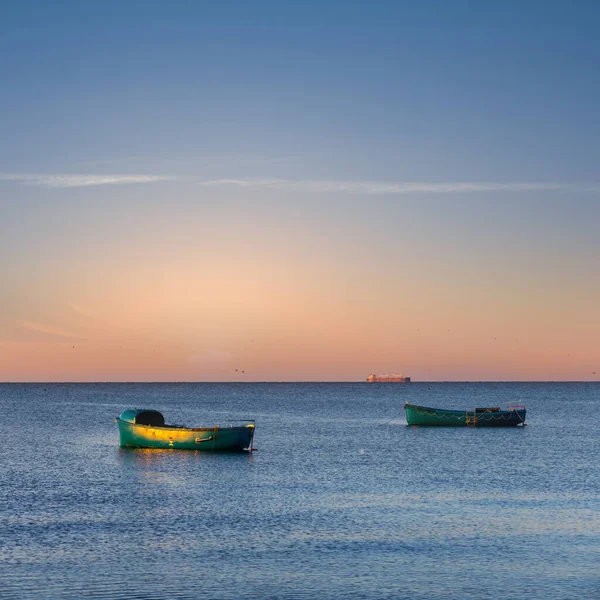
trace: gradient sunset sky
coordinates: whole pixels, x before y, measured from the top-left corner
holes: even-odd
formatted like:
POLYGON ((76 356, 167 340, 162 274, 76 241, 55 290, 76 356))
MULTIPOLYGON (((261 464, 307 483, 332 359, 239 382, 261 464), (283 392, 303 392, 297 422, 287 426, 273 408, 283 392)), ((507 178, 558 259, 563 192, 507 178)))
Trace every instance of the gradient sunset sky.
POLYGON ((600 3, 594 2, 440 2, 2 2, 0 19, 0 381, 360 381, 370 373, 402 372, 416 380, 600 380, 600 3))

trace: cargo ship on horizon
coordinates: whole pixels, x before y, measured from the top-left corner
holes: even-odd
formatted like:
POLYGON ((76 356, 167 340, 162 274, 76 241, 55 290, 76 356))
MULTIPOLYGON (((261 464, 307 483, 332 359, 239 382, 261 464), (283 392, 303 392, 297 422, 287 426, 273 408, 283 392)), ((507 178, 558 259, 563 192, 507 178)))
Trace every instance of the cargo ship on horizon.
POLYGON ((382 375, 376 375, 372 372, 365 381, 370 382, 391 382, 410 383, 412 379, 408 376, 399 375, 395 374, 390 375, 386 374, 382 375))

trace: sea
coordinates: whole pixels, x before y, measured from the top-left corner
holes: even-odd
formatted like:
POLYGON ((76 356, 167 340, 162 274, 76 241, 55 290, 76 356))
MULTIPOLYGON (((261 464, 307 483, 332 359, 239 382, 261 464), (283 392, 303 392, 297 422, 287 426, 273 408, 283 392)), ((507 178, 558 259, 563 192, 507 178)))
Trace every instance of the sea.
POLYGON ((0 384, 0 599, 289 599, 533 600, 600 599, 600 383, 416 383, 406 384, 328 383, 193 383, 0 384), (211 426, 245 418, 256 420, 255 452, 242 454, 120 449, 115 417, 128 407, 159 409, 170 423, 211 426), (434 428, 406 426, 403 407, 406 401, 432 407, 463 409, 522 401, 528 409, 526 428, 434 428))

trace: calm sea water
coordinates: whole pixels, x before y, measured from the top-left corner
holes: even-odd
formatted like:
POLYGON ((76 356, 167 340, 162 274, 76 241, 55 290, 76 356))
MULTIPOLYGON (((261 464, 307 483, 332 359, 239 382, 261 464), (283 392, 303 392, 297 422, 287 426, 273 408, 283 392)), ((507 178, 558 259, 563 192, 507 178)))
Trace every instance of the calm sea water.
POLYGON ((534 599, 600 599, 600 384, 365 384, 0 384, 2 455, 0 459, 0 599, 138 598, 142 599, 265 598, 534 599), (213 454, 179 451, 120 450, 114 418, 127 406, 162 409, 169 422, 211 426, 231 419, 256 418, 256 453, 252 455, 213 454), (406 426, 402 406, 406 400, 426 405, 463 408, 522 400, 528 407, 528 427, 512 429, 414 428, 406 426))

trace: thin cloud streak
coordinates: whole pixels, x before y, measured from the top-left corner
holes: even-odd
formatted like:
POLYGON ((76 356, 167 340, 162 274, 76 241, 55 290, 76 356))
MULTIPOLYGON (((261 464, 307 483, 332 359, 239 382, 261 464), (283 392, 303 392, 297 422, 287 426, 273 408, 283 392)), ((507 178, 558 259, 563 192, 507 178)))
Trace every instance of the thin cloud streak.
POLYGON ((16 324, 19 328, 38 333, 45 334, 54 338, 67 341, 85 341, 85 338, 83 338, 70 332, 65 331, 54 326, 36 322, 28 321, 16 321, 16 324))
POLYGON ((512 182, 508 183, 486 182, 441 182, 437 183, 425 182, 348 181, 340 180, 319 181, 313 180, 306 181, 265 178, 263 179, 220 179, 200 181, 200 185, 207 187, 234 186, 252 189, 265 189, 296 192, 313 193, 340 193, 373 195, 423 193, 521 192, 534 191, 600 192, 600 183, 581 184, 542 182, 512 182))
POLYGON ((392 195, 422 193, 442 194, 447 193, 508 192, 554 191, 561 192, 600 192, 600 183, 514 182, 444 182, 344 180, 296 180, 276 178, 235 178, 201 179, 170 175, 134 174, 127 175, 65 174, 20 174, 0 173, 0 181, 19 181, 25 184, 54 188, 66 188, 149 183, 178 180, 183 181, 194 181, 199 185, 205 187, 238 187, 242 188, 307 193, 335 193, 377 195, 392 195))
POLYGON ((94 314, 90 311, 81 307, 78 305, 73 303, 69 303, 68 306, 75 313, 80 316, 90 320, 96 320, 99 318, 94 314))
POLYGON ((120 175, 116 174, 110 175, 78 174, 12 174, 0 173, 0 180, 9 181, 20 181, 29 185, 37 185, 45 187, 56 188, 89 187, 103 185, 115 185, 149 183, 175 179, 171 176, 139 174, 125 175, 120 175))

